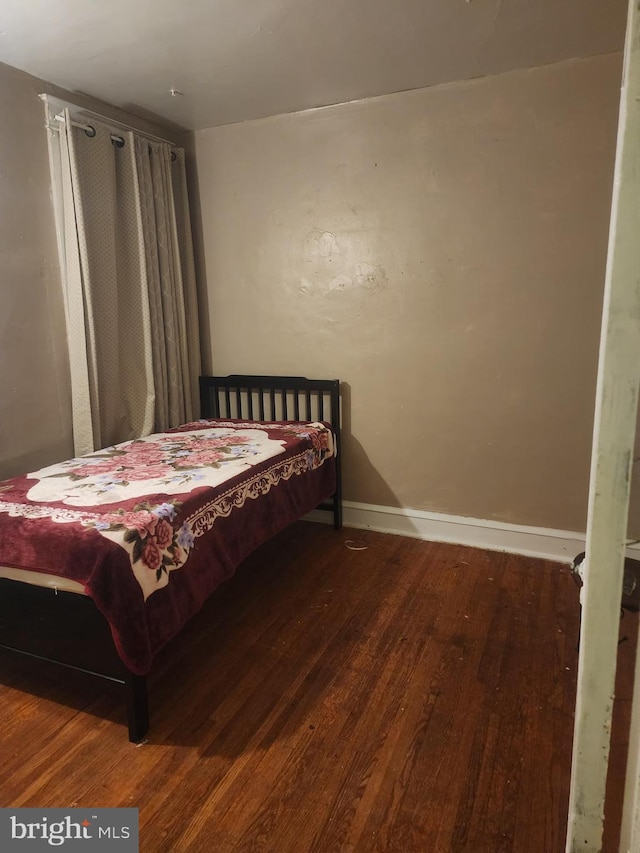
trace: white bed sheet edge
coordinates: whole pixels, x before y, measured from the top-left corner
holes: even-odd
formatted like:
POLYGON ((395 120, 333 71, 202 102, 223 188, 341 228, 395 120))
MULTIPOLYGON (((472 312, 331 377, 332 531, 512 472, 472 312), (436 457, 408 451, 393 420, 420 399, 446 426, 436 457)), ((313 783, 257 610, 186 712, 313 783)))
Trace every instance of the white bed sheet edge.
POLYGON ((65 578, 44 573, 30 571, 8 567, 0 566, 0 578, 5 578, 42 587, 46 587, 61 591, 86 595, 83 585, 78 582, 65 578))

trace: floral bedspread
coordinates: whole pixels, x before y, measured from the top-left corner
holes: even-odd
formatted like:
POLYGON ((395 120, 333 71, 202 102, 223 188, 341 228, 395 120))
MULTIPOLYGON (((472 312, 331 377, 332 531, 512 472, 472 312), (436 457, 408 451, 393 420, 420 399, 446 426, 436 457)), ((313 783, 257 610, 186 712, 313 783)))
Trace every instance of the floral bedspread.
POLYGON ((26 570, 43 572, 79 581, 109 621, 116 645, 125 664, 136 673, 148 672, 154 653, 177 633, 208 596, 256 546, 331 495, 335 489, 333 432, 324 424, 197 421, 171 431, 128 442, 36 471, 24 476, 0 482, 0 564, 26 570))

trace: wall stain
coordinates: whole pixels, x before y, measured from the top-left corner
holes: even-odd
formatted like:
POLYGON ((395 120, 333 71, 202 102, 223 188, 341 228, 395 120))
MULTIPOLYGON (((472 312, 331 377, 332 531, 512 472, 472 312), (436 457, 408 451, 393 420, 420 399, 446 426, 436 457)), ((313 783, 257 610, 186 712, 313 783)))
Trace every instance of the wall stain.
POLYGON ((313 229, 307 235, 302 248, 308 268, 307 275, 299 281, 298 292, 304 295, 355 290, 373 293, 388 287, 388 278, 385 268, 366 259, 370 252, 370 247, 366 240, 359 241, 350 235, 343 235, 342 241, 332 231, 313 229))

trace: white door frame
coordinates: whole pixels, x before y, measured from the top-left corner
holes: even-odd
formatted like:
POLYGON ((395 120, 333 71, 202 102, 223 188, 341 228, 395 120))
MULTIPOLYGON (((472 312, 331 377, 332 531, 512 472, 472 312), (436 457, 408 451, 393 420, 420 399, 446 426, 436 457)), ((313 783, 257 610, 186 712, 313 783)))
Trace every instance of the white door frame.
MULTIPOLYGON (((578 678, 566 853, 598 853, 601 849, 615 677, 627 523, 640 374, 640 159, 640 0, 630 0, 629 4, 607 264, 599 360, 590 484, 578 678)), ((631 756, 630 769, 636 783, 634 792, 629 786, 624 819, 636 829, 635 847, 620 847, 638 852, 638 754, 631 756)), ((639 701, 635 701, 635 746, 640 738, 639 701)), ((628 826, 623 832, 625 843, 630 846, 632 833, 628 826)))

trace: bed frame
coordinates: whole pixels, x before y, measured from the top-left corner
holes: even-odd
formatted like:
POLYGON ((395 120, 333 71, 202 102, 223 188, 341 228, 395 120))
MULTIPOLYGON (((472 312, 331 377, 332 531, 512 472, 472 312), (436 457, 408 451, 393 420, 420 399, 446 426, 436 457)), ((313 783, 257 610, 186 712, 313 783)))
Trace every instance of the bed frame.
MULTIPOLYGON (((129 740, 136 743, 143 740, 149 728, 149 714, 146 676, 135 675, 127 669, 117 654, 106 619, 87 596, 0 578, 0 649, 84 672, 121 685, 126 693, 129 740)), ((329 503, 321 505, 320 509, 329 509, 333 514, 334 528, 339 529, 342 524, 342 503, 340 441, 340 404, 338 380, 315 380, 298 377, 233 375, 225 377, 200 377, 201 413, 203 418, 281 421, 293 420, 330 422, 335 434, 338 448, 336 490, 329 503)))

